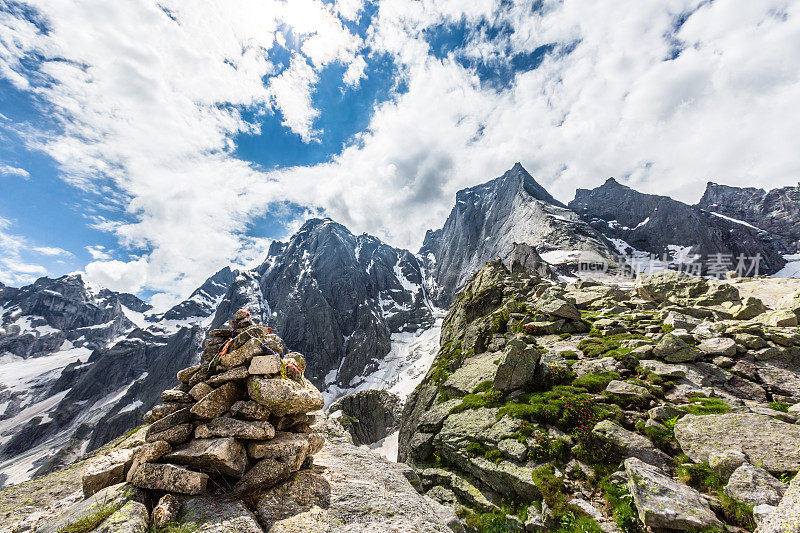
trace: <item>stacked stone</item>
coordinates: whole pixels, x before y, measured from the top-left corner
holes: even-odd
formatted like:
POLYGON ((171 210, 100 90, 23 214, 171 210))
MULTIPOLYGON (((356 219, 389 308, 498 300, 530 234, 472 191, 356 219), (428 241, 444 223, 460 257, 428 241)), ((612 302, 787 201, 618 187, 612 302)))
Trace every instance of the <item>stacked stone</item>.
POLYGON ((319 391, 303 376, 305 362, 301 353, 284 353, 282 340, 266 326, 253 324, 248 311, 239 310, 228 328, 210 331, 205 343, 202 363, 177 372, 178 386, 162 393, 163 404, 155 407, 145 415, 146 429, 145 444, 135 449, 118 464, 98 465, 88 469, 84 481, 84 492, 87 496, 111 484, 126 480, 133 485, 145 489, 195 495, 206 491, 209 480, 216 481, 215 485, 239 494, 271 487, 312 462, 312 455, 322 448, 325 439, 311 428, 315 421, 313 412, 323 408, 323 399, 319 391))

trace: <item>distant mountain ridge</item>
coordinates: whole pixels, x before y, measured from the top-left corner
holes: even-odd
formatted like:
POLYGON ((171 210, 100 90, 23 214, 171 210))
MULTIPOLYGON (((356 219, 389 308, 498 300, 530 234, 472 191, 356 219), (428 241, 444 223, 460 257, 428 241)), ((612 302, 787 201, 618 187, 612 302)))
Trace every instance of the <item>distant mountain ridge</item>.
POLYGON ((756 188, 740 188, 709 182, 701 199, 697 205, 701 208, 718 214, 743 221, 770 233, 779 243, 786 254, 797 254, 800 250, 800 185, 773 189, 768 191, 756 188))
POLYGON ((639 250, 659 254, 670 247, 700 244, 703 251, 726 253, 762 253, 771 272, 781 267, 780 248, 800 227, 786 198, 794 198, 792 190, 776 196, 779 200, 760 200, 771 222, 757 220, 758 210, 734 222, 743 192, 708 193, 697 207, 639 192, 613 181, 591 191, 579 191, 568 207, 555 199, 518 163, 501 176, 486 183, 458 191, 452 211, 441 229, 428 232, 418 254, 391 246, 370 235, 356 235, 330 219, 310 219, 286 242, 273 242, 263 263, 250 271, 224 268, 210 277, 184 301, 160 315, 135 296, 93 287, 77 275, 42 279, 21 289, 0 285, 0 482, 6 475, 10 484, 69 462, 138 424, 144 413, 155 404, 177 370, 198 361, 205 330, 221 326, 239 307, 250 310, 257 321, 273 326, 289 347, 308 357, 308 377, 321 388, 339 393, 370 384, 369 375, 385 372, 396 338, 426 332, 468 279, 487 262, 499 256, 510 270, 522 269, 540 276, 575 280, 578 260, 587 255, 614 265, 622 242, 639 250))
POLYGON ((574 200, 568 205, 586 221, 613 241, 620 253, 627 254, 636 251, 679 259, 678 254, 701 256, 704 260, 722 254, 733 258, 761 256, 760 271, 764 273, 775 273, 787 263, 782 256, 779 244, 773 235, 749 224, 718 216, 701 207, 688 205, 668 197, 641 193, 610 178, 601 186, 591 190, 578 189, 574 200))

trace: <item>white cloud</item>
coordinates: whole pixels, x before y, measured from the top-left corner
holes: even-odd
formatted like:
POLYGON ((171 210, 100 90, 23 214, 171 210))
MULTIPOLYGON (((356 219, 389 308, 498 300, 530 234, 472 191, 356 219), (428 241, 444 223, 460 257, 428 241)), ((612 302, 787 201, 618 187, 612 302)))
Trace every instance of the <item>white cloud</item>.
POLYGON ((287 200, 321 209, 357 232, 368 231, 400 246, 417 247, 426 228, 440 226, 451 207, 455 190, 497 176, 519 160, 560 199, 570 201, 576 187, 593 187, 612 175, 647 192, 669 193, 691 203, 698 199, 707 178, 736 185, 771 187, 795 183, 800 172, 800 125, 791 119, 800 105, 800 3, 796 0, 676 0, 622 3, 614 0, 546 0, 538 11, 528 2, 429 0, 382 0, 365 44, 341 22, 355 19, 364 11, 359 1, 236 2, 222 5, 163 2, 178 24, 148 0, 125 2, 38 0, 32 3, 46 16, 51 27, 47 36, 6 13, 0 21, 0 74, 51 104, 65 131, 38 144, 59 162, 69 182, 102 194, 127 210, 126 217, 95 216, 93 224, 117 235, 122 246, 149 251, 143 258, 123 263, 98 255, 90 270, 127 290, 141 286, 168 293, 163 300, 189 292, 208 275, 225 264, 255 262, 265 246, 243 235, 247 222, 265 214, 270 202, 287 200), (315 118, 326 109, 314 109, 311 97, 322 67, 337 60, 347 66, 343 82, 355 86, 364 77, 365 53, 390 54, 398 66, 405 91, 376 106, 367 129, 329 161, 315 166, 260 172, 232 156, 234 135, 259 128, 243 119, 240 109, 281 113, 285 125, 308 143, 325 134, 315 129, 315 118), (546 44, 554 47, 536 70, 515 73, 505 85, 486 83, 463 60, 484 61, 487 68, 505 68, 513 54, 528 54, 546 44), (466 27, 466 46, 444 58, 433 57, 425 33, 450 22, 466 27), (30 51, 52 59, 41 71, 55 82, 44 86, 22 68, 20 58, 30 51), (275 44, 291 50, 291 64, 280 72, 265 53, 275 44), (482 20, 512 29, 490 39, 482 20))
POLYGON ((90 262, 84 269, 87 280, 114 291, 135 293, 141 290, 147 281, 148 271, 147 258, 141 258, 134 261, 127 262, 116 260, 90 262))
POLYGON ((30 173, 25 169, 4 164, 0 164, 0 176, 12 176, 21 177, 24 179, 30 178, 30 173))
POLYGON ((29 248, 30 244, 24 237, 6 232, 11 226, 10 220, 0 218, 0 283, 8 285, 21 285, 33 282, 36 278, 46 274, 47 270, 43 266, 25 261, 22 257, 22 252, 29 248))
POLYGON ((313 122, 320 112, 313 107, 311 100, 311 91, 318 78, 317 74, 301 55, 295 54, 292 58, 290 66, 279 75, 270 80, 270 89, 275 105, 281 112, 284 118, 282 124, 301 136, 304 142, 310 142, 318 132, 313 129, 313 122))
POLYGON ((89 246, 84 247, 90 255, 93 260, 98 261, 103 261, 110 260, 112 257, 106 250, 104 246, 100 245, 93 245, 89 246))
POLYGON ((41 255, 48 256, 71 256, 71 253, 61 248, 55 247, 40 246, 36 246, 31 248, 32 251, 41 255))

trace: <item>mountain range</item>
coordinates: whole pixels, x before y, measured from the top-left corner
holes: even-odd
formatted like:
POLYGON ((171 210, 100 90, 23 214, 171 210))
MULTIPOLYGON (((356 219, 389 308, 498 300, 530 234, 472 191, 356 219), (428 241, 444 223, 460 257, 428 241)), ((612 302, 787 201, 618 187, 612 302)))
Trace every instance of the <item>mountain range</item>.
POLYGON ((0 287, 0 482, 16 483, 68 463, 139 424, 144 414, 159 401, 159 394, 174 380, 175 372, 198 361, 206 329, 220 327, 238 308, 246 308, 260 321, 278 330, 289 348, 306 354, 309 378, 332 400, 348 391, 373 385, 374 376, 381 374, 381 387, 397 383, 399 368, 409 373, 401 379, 420 379, 437 346, 403 352, 410 339, 436 334, 440 316, 474 272, 499 256, 510 270, 519 269, 566 281, 578 279, 581 260, 599 261, 620 272, 630 267, 620 255, 655 255, 674 265, 694 256, 761 256, 761 274, 792 274, 800 237, 800 186, 766 191, 710 184, 698 205, 689 205, 666 197, 640 193, 611 179, 594 190, 580 190, 567 206, 555 199, 518 163, 499 178, 458 192, 455 205, 441 230, 428 231, 418 253, 395 248, 370 235, 356 235, 330 219, 310 219, 286 242, 274 241, 263 263, 250 271, 224 268, 209 278, 184 301, 160 315, 138 297, 92 286, 79 274, 40 279, 22 288, 0 287))

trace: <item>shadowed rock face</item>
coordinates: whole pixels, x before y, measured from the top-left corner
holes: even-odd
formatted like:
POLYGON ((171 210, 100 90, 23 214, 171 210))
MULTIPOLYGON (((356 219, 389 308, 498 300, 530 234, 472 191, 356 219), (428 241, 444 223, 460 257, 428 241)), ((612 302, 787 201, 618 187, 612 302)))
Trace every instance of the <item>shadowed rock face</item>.
POLYGON ((769 232, 781 246, 781 250, 787 253, 798 253, 800 244, 800 186, 779 188, 768 191, 762 189, 733 187, 709 182, 703 196, 697 206, 705 210, 747 222, 760 229, 769 232))
MULTIPOLYGON (((442 229, 428 232, 420 252, 431 279, 431 294, 434 301, 443 308, 449 305, 455 294, 478 269, 494 258, 508 259, 514 252, 516 243, 529 244, 548 261, 547 252, 560 250, 593 252, 607 260, 611 254, 611 247, 600 234, 550 195, 518 162, 514 167, 498 178, 481 185, 461 190, 456 194, 456 204, 442 229)), ((550 263, 561 263, 560 259, 550 257, 550 263)))
POLYGON ((92 349, 102 346, 122 333, 133 328, 134 324, 124 316, 122 305, 137 312, 148 311, 151 307, 133 295, 116 293, 105 289, 94 291, 87 286, 79 275, 68 275, 57 279, 41 278, 32 284, 18 289, 5 287, 0 290, 0 309, 4 310, 0 318, 0 354, 7 352, 22 358, 46 355, 60 348, 67 340, 75 347, 83 346, 92 349))
POLYGON ((342 410, 343 421, 356 445, 371 444, 379 441, 394 431, 399 426, 402 409, 402 401, 398 396, 382 390, 365 390, 351 394, 331 405, 330 412, 342 410))
MULTIPOLYGON (((721 253, 738 257, 741 253, 748 257, 758 254, 762 256, 760 273, 774 273, 785 265, 779 242, 769 233, 713 215, 704 208, 688 205, 668 197, 641 193, 621 184, 610 178, 601 186, 592 190, 578 189, 575 198, 568 206, 595 228, 611 239, 622 239, 630 248, 662 256, 671 257, 670 245, 692 247, 692 253, 707 257, 721 253)), ((621 243, 620 253, 627 253, 626 246, 621 243)))
POLYGON ((267 259, 257 270, 239 273, 218 309, 212 327, 218 327, 234 309, 245 308, 281 332, 288 348, 305 354, 308 361, 307 375, 312 382, 321 386, 330 372, 334 371, 336 383, 347 386, 354 377, 375 369, 380 359, 389 352, 391 333, 403 331, 415 331, 432 323, 432 314, 425 297, 421 267, 415 256, 404 250, 393 248, 368 235, 355 236, 343 226, 328 219, 309 220, 287 243, 274 243, 267 259))

